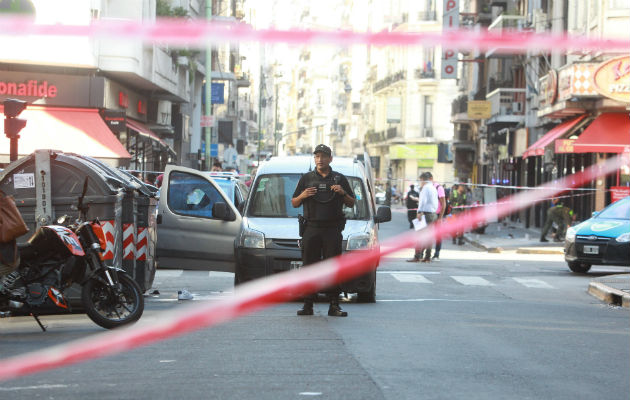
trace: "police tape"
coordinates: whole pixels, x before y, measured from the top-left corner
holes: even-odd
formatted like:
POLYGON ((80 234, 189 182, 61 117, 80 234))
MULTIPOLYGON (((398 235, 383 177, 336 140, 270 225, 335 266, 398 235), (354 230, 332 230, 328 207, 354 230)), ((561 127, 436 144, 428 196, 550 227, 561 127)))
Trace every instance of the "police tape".
MULTIPOLYGON (((474 183, 455 181, 448 181, 444 182, 435 182, 443 185, 449 185, 456 186, 461 185, 475 187, 484 187, 505 189, 528 190, 537 190, 542 188, 539 186, 518 186, 512 185, 490 184, 474 183)), ((417 186, 418 181, 413 179, 393 178, 390 179, 386 178, 375 178, 375 182, 402 182, 403 186, 405 182, 409 182, 409 185, 417 186)), ((569 187, 564 189, 567 191, 588 191, 592 192, 597 191, 605 191, 605 189, 591 188, 571 188, 569 187)))
POLYGON ((565 186, 580 185, 615 171, 621 163, 620 157, 615 157, 578 173, 559 180, 536 191, 522 192, 510 197, 508 201, 492 207, 479 208, 460 216, 455 216, 447 223, 432 224, 419 232, 405 233, 382 243, 382 250, 375 248, 369 250, 350 252, 305 268, 275 275, 239 286, 232 297, 212 302, 199 303, 161 314, 159 319, 149 325, 140 324, 91 336, 87 338, 0 360, 0 381, 19 377, 119 353, 228 321, 278 303, 288 301, 348 280, 373 270, 379 257, 407 248, 427 245, 435 240, 471 229, 477 224, 505 216, 562 191, 565 186))
POLYGON ((412 32, 390 31, 368 32, 345 30, 269 29, 256 29, 246 23, 236 22, 160 18, 155 21, 108 19, 93 20, 87 25, 76 25, 36 23, 33 18, 25 17, 3 16, 0 20, 0 35, 19 36, 41 35, 48 36, 95 37, 111 40, 124 39, 128 40, 133 39, 148 43, 173 46, 205 47, 210 44, 248 42, 299 44, 324 44, 344 46, 352 45, 441 46, 448 48, 486 51, 492 49, 501 53, 525 53, 534 49, 538 51, 557 51, 604 52, 627 51, 628 44, 626 38, 602 38, 564 33, 540 33, 521 31, 502 30, 498 33, 485 30, 460 29, 438 32, 412 32))

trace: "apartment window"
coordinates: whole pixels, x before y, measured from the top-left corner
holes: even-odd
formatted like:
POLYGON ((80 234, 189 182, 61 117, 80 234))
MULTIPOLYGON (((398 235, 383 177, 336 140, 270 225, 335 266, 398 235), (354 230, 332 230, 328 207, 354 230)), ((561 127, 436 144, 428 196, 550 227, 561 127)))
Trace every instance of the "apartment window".
POLYGON ((91 19, 96 20, 98 20, 100 15, 100 10, 98 9, 94 9, 94 8, 90 10, 91 19))
POLYGON ((433 72, 434 66, 434 57, 435 49, 431 47, 425 48, 427 47, 423 48, 423 64, 422 69, 425 74, 430 74, 433 72))
POLYGON ((420 4, 419 19, 421 21, 432 21, 436 20, 435 0, 422 0, 420 4))
POLYGON ((432 126, 432 120, 433 106, 431 98, 428 96, 424 96, 424 111, 423 116, 424 114, 423 129, 424 129, 423 136, 426 137, 433 137, 432 126))
POLYGON ((613 10, 618 9, 629 9, 630 7, 630 2, 627 1, 629 0, 608 0, 608 8, 613 10))

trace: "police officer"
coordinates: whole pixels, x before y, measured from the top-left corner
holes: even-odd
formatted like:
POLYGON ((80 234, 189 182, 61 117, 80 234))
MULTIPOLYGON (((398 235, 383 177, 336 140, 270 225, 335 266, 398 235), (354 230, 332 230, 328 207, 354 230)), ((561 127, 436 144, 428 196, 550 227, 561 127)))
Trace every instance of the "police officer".
POLYGON ((552 198, 552 205, 547 212, 547 217, 541 233, 540 242, 548 242, 546 236, 552 225, 554 222, 559 227, 554 238, 555 243, 563 240, 567 229, 567 225, 571 223, 571 220, 575 218, 572 210, 562 205, 559 198, 552 198))
MULTIPOLYGON (((355 202, 354 195, 345 176, 332 170, 330 164, 333 159, 331 150, 328 146, 321 144, 315 148, 314 154, 315 170, 309 172, 302 176, 298 183, 292 198, 292 205, 296 208, 304 204, 304 215, 307 221, 305 230, 302 237, 302 249, 303 265, 307 265, 319 262, 321 260, 342 254, 342 233, 345 223, 345 218, 342 210, 343 206, 353 207, 355 202)), ((340 288, 336 286, 328 290, 330 304, 328 316, 346 317, 348 312, 343 311, 339 305, 340 288)), ((313 315, 313 304, 315 293, 306 297, 303 308, 297 311, 297 315, 313 315)))

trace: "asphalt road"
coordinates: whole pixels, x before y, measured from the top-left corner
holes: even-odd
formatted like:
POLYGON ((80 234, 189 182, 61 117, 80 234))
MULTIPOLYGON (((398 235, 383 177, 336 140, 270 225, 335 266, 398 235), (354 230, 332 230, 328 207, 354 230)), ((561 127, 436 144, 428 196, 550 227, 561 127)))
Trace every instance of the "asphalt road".
MULTIPOLYGON (((630 316, 626 309, 607 306, 586 293, 590 278, 617 270, 598 268, 590 275, 571 274, 559 255, 524 255, 508 252, 489 255, 470 246, 455 246, 445 241, 440 262, 428 264, 406 263, 413 250, 397 253, 383 261, 377 276, 377 304, 357 304, 352 297, 342 305, 350 314, 348 318, 327 317, 327 303, 316 304, 314 317, 296 317, 300 303, 283 304, 226 324, 107 358, 0 383, 0 399, 307 399, 525 399, 626 398, 630 390, 630 316)), ((83 315, 43 316, 50 330, 44 334, 27 316, 0 320, 0 356, 4 357, 103 332, 83 315)), ((233 295, 232 274, 171 270, 159 272, 154 285, 161 294, 147 297, 147 310, 139 324, 150 324, 160 319, 160 311, 176 309, 191 301, 177 301, 177 291, 185 288, 194 294, 194 301, 211 300, 233 295)), ((381 237, 390 236, 407 228, 403 212, 394 212, 394 221, 382 226, 381 237)))

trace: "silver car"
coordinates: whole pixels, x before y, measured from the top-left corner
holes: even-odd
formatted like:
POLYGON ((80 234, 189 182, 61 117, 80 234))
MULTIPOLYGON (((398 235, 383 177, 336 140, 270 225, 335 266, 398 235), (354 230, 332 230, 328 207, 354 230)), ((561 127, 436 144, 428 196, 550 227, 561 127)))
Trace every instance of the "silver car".
MULTIPOLYGON (((291 199, 300 177, 306 172, 315 168, 312 156, 276 157, 262 164, 251 187, 249 196, 244 209, 241 227, 235 242, 235 284, 300 267, 302 262, 298 231, 298 214, 303 214, 302 208, 292 208, 291 199)), ((369 248, 378 248, 378 224, 392 219, 389 207, 380 207, 376 210, 373 188, 362 163, 356 159, 335 157, 331 165, 334 170, 343 174, 347 177, 356 199, 354 207, 344 207, 343 211, 347 220, 343 234, 343 251, 358 251, 369 248)), ((343 285, 341 291, 358 294, 358 300, 362 302, 374 302, 376 290, 376 263, 373 271, 343 285)))

